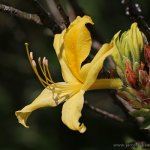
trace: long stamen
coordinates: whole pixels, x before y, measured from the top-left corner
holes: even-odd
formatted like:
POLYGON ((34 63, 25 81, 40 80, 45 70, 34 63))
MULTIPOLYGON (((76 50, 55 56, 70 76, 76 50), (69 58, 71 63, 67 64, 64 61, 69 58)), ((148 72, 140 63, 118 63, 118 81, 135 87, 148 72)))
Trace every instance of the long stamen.
POLYGON ((46 70, 51 81, 52 80, 53 81, 51 76, 50 73, 48 65, 48 59, 46 59, 45 62, 46 70))
POLYGON ((33 52, 29 52, 28 44, 26 42, 25 44, 28 58, 33 70, 41 83, 44 87, 52 91, 53 95, 53 98, 56 103, 57 104, 58 104, 66 100, 74 95, 77 91, 73 89, 77 89, 77 86, 79 85, 68 85, 70 86, 64 84, 64 85, 57 83, 55 83, 52 79, 49 69, 48 64, 48 58, 47 60, 45 56, 41 62, 41 60, 40 56, 38 59, 38 64, 41 71, 43 75, 44 79, 41 77, 38 71, 36 66, 37 66, 33 56, 33 52))
POLYGON ((32 62, 32 67, 36 75, 41 83, 44 87, 47 87, 47 83, 42 79, 37 70, 35 61, 33 59, 32 62))
POLYGON ((45 80, 42 78, 38 72, 37 68, 36 67, 36 63, 34 59, 33 58, 33 52, 29 52, 28 43, 25 43, 27 54, 29 61, 33 69, 39 80, 44 87, 49 87, 49 88, 54 86, 58 88, 62 88, 61 89, 66 87, 66 85, 64 85, 57 83, 53 82, 52 78, 50 74, 50 72, 48 66, 48 61, 45 56, 43 59, 43 61, 41 64, 41 59, 39 56, 38 62, 40 69, 45 79, 45 80))
POLYGON ((44 63, 42 63, 43 65, 42 67, 41 62, 41 58, 39 56, 38 63, 40 68, 42 73, 43 73, 44 76, 47 83, 48 84, 55 83, 53 81, 47 77, 47 73, 46 72, 44 63), (49 83, 49 82, 50 82, 51 83, 49 83))
POLYGON ((37 76, 39 80, 44 87, 46 87, 45 83, 46 84, 45 82, 40 76, 36 68, 36 63, 33 59, 33 52, 30 52, 29 54, 28 43, 25 43, 27 54, 28 58, 33 70, 37 76))
POLYGON ((50 84, 51 82, 47 76, 45 66, 45 61, 46 57, 43 57, 42 65, 43 71, 43 75, 44 75, 47 82, 50 81, 50 84))

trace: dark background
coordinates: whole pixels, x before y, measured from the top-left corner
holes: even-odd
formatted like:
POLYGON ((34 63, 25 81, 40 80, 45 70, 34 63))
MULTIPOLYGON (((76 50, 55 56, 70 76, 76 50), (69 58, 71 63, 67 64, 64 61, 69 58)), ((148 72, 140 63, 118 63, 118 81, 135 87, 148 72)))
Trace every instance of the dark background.
MULTIPOLYGON (((34 53, 36 57, 41 56, 41 57, 46 56, 49 60, 49 64, 51 68, 52 75, 55 81, 61 81, 61 76, 60 67, 53 48, 53 38, 49 29, 8 15, 0 12, 0 120, 0 150, 36 150, 38 149, 45 150, 49 149, 54 150, 96 150, 125 149, 122 147, 114 147, 114 144, 120 144, 125 142, 125 138, 129 136, 133 138, 138 136, 133 125, 128 122, 122 124, 108 119, 96 114, 96 113, 85 107, 84 106, 82 120, 84 121, 87 127, 86 133, 82 134, 69 130, 61 121, 61 105, 56 108, 47 108, 36 111, 32 114, 28 121, 30 129, 25 128, 19 124, 14 114, 16 110, 20 109, 32 101, 40 92, 43 88, 34 74, 29 63, 26 55, 24 43, 29 41, 30 48, 34 53)), ((103 38, 105 42, 109 42, 114 34, 121 29, 124 30, 128 29, 131 23, 129 17, 125 15, 124 7, 121 4, 119 0, 79 0, 79 3, 86 13, 91 16, 95 24, 97 30, 103 38)), ((116 105, 110 96, 112 92, 103 90, 104 91, 96 91, 87 93, 85 97, 89 102, 96 106, 117 114, 124 116, 123 112, 118 105, 116 105)), ((32 7, 27 1, 17 0, 9 1, 11 0, 0 0, 3 3, 28 12, 33 12, 32 7)), ((149 18, 150 11, 149 7, 150 5, 150 1, 147 0, 143 1, 138 1, 141 5, 143 13, 147 22, 150 22, 150 16, 149 18)), ((66 1, 62 0, 62 4, 66 8, 66 1)))

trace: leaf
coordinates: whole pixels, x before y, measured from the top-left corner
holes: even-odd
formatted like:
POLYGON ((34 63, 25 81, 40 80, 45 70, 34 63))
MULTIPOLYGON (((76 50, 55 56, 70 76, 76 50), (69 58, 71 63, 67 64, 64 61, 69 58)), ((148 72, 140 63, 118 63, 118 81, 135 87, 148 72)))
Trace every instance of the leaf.
POLYGON ((143 129, 150 129, 150 118, 146 120, 145 120, 141 127, 143 129))
POLYGON ((142 109, 138 110, 133 111, 135 112, 130 113, 132 116, 137 117, 144 117, 145 121, 142 123, 141 128, 144 129, 150 129, 150 110, 148 109, 142 109))
POLYGON ((147 119, 149 118, 150 120, 150 110, 149 109, 145 109, 143 108, 139 110, 136 110, 130 113, 132 116, 137 117, 145 117, 143 118, 147 119))

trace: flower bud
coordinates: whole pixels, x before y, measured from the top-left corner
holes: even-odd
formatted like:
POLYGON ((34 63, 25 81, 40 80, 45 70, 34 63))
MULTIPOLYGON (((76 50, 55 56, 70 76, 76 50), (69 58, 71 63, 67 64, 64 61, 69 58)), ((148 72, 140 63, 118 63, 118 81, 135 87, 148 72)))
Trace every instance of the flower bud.
POLYGON ((144 48, 144 56, 146 60, 149 67, 150 67, 150 46, 149 45, 145 45, 144 48))
POLYGON ((130 85, 135 88, 137 87, 137 83, 138 79, 131 66, 131 63, 128 61, 126 61, 125 74, 127 80, 130 85))
MULTIPOLYGON (((130 114, 136 117, 143 117, 146 121, 150 120, 150 45, 146 44, 147 40, 145 35, 139 29, 137 25, 137 23, 133 23, 130 29, 119 36, 120 32, 119 32, 115 35, 113 39, 114 49, 112 56, 116 66, 116 71, 118 75, 123 82, 124 84, 123 88, 118 90, 117 92, 118 96, 125 100, 134 111, 130 114)), ((147 128, 150 128, 150 121, 147 128)))

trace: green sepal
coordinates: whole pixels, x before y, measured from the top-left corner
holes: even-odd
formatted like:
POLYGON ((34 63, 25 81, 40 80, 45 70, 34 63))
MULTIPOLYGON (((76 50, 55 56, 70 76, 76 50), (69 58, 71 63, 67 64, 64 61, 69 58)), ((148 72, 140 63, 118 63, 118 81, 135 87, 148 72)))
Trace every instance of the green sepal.
POLYGON ((116 69, 117 73, 121 79, 125 82, 125 76, 122 70, 119 66, 116 66, 116 69))
POLYGON ((146 119, 143 123, 141 127, 143 129, 150 129, 150 118, 148 119, 146 119))
POLYGON ((137 117, 144 117, 146 119, 150 119, 150 109, 141 108, 140 110, 136 110, 130 113, 132 116, 137 117))
POLYGON ((142 129, 150 129, 150 109, 145 109, 143 108, 139 110, 136 110, 130 113, 133 117, 144 117, 145 120, 144 121, 141 126, 142 129))
POLYGON ((140 69, 140 65, 139 62, 134 62, 133 65, 133 70, 135 73, 137 77, 139 73, 138 74, 139 67, 140 69))

